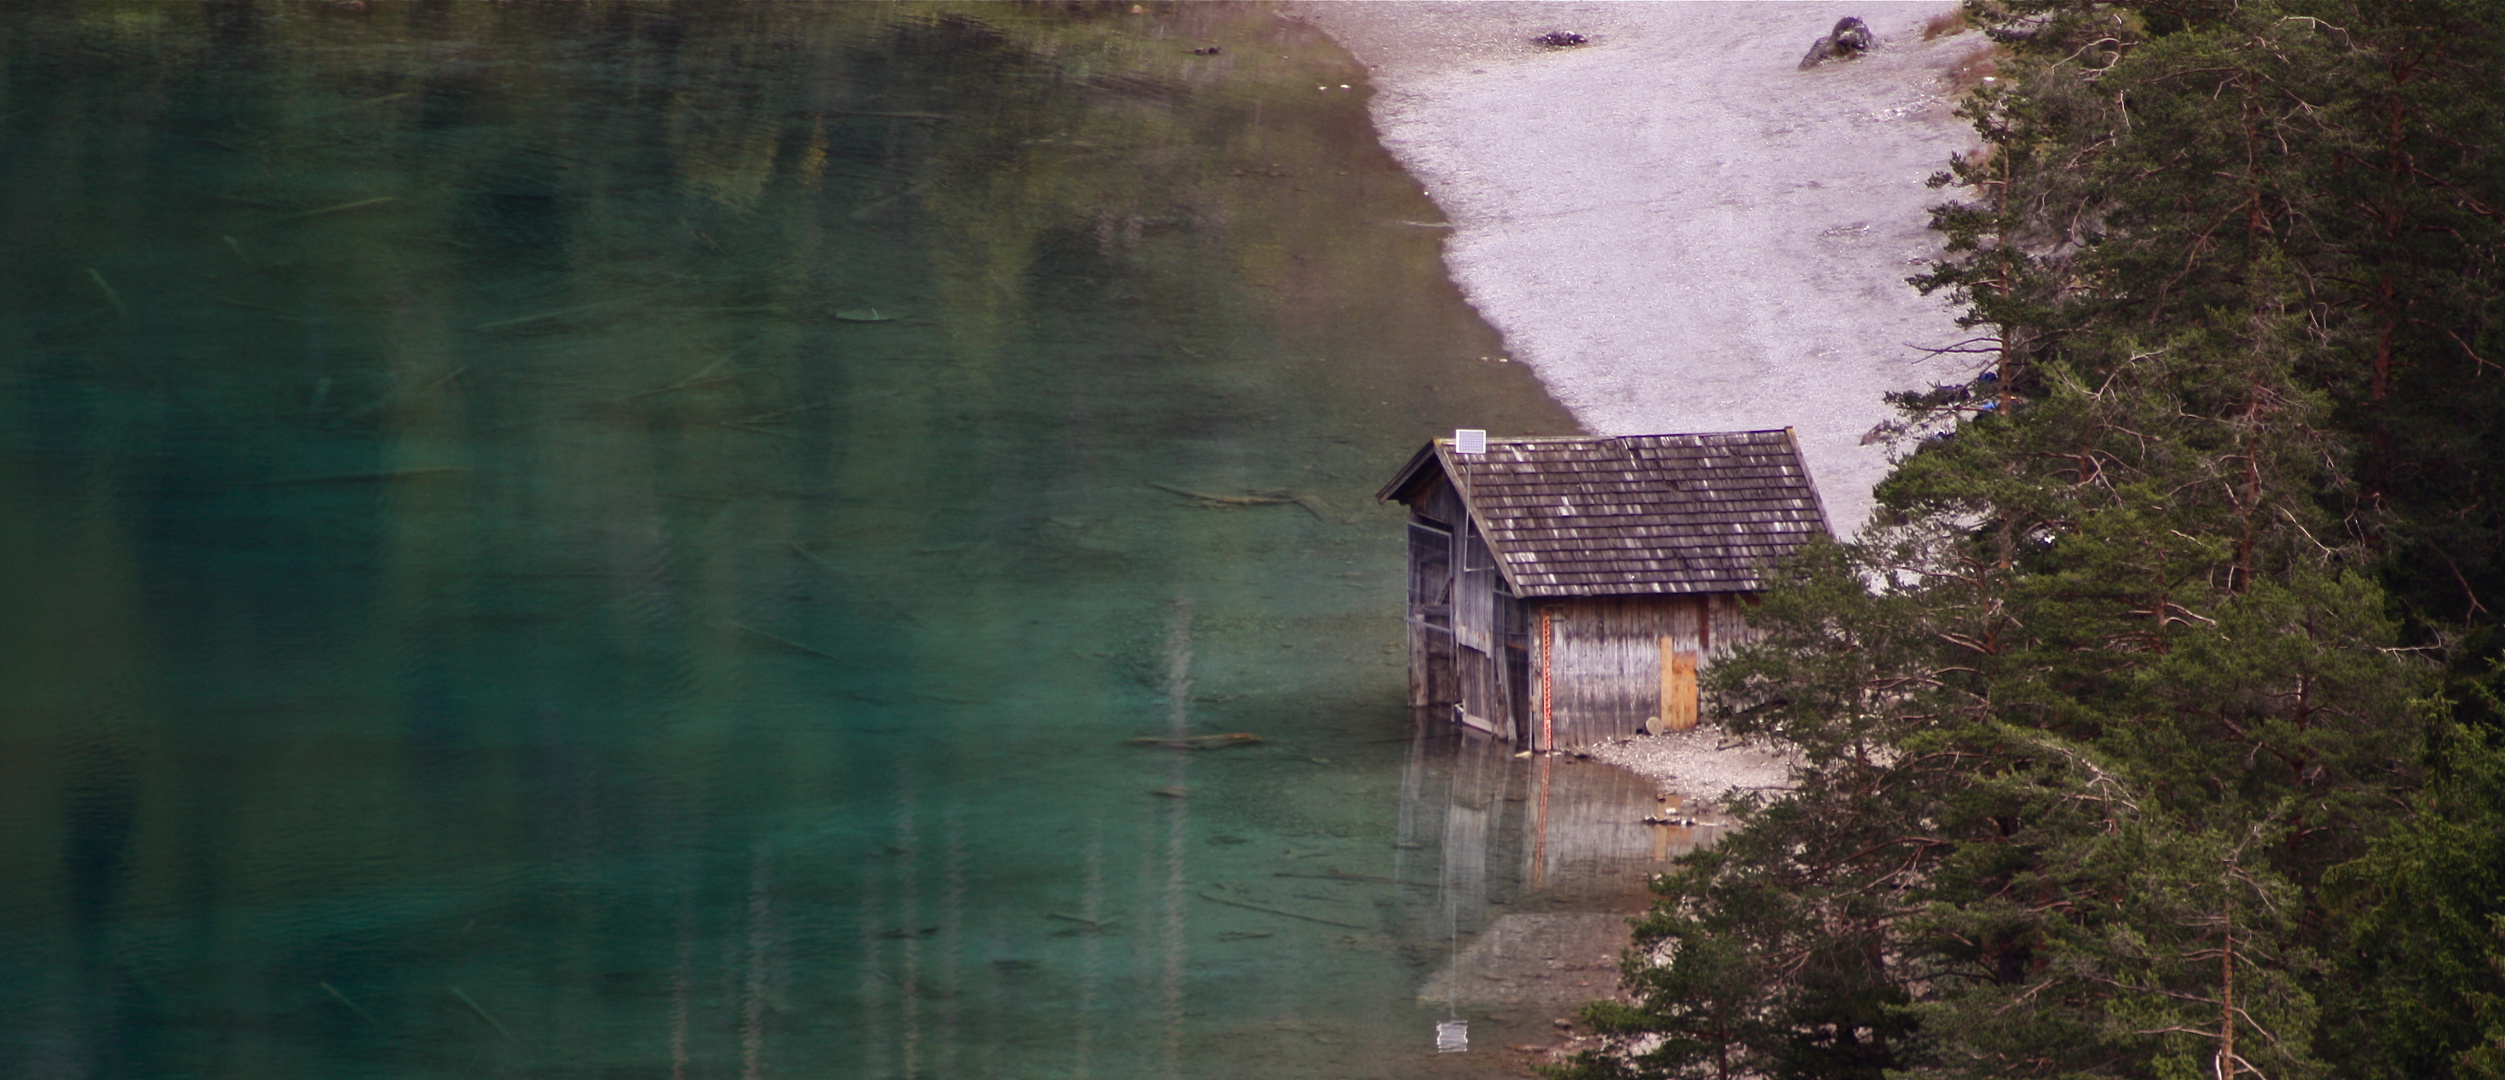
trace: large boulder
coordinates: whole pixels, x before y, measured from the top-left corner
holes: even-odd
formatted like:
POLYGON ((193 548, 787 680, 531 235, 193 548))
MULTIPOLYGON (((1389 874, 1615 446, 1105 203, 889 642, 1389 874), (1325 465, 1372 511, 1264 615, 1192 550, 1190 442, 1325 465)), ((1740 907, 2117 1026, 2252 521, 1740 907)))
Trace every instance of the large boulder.
POLYGON ((1830 32, 1817 40, 1799 65, 1801 69, 1807 69, 1829 59, 1848 59, 1868 50, 1875 42, 1875 38, 1864 21, 1856 17, 1845 17, 1837 22, 1830 32))

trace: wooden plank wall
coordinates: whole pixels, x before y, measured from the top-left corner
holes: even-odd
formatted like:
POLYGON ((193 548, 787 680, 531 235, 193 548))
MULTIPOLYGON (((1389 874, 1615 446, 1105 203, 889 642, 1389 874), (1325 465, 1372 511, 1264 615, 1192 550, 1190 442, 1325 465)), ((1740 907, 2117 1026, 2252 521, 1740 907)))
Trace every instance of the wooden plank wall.
POLYGON ((1510 740, 1520 737, 1526 714, 1528 665, 1526 623, 1522 606, 1506 592, 1494 556, 1450 484, 1440 479, 1411 503, 1413 515, 1409 528, 1408 700, 1413 708, 1452 706, 1461 722, 1510 740))
POLYGON ((1454 676, 1454 647, 1452 629, 1452 575, 1450 569, 1451 534, 1429 522, 1413 520, 1409 523, 1409 614, 1407 622, 1409 705, 1414 708, 1451 704, 1458 699, 1454 676))
POLYGON ((1465 528, 1455 533, 1454 565, 1460 571, 1454 599, 1454 624, 1456 639, 1462 646, 1492 655, 1495 650, 1494 597, 1498 575, 1492 556, 1481 535, 1465 522, 1465 528))
POLYGON ((1742 595, 1725 593, 1721 594, 1706 594, 1710 647, 1704 650, 1705 658, 1726 654, 1730 650, 1759 636, 1746 622, 1746 611, 1751 601, 1742 595))
POLYGON ((1458 493, 1448 480, 1438 477, 1430 489, 1413 504, 1419 514, 1449 530, 1456 528, 1467 516, 1466 509, 1458 493))
POLYGON ((1505 592, 1492 555, 1452 484, 1440 476, 1411 502, 1408 640, 1409 704, 1416 708, 1451 708, 1461 722, 1507 739, 1537 741, 1540 731, 1541 671, 1547 668, 1556 746, 1567 747, 1632 735, 1663 709, 1665 657, 1685 653, 1707 660, 1748 637, 1741 597, 1721 594, 1518 601, 1505 592), (1542 657, 1536 627, 1540 610, 1552 613, 1555 657, 1542 657))
POLYGON ((1554 732, 1559 747, 1587 744, 1635 734, 1647 717, 1656 715, 1660 688, 1660 636, 1685 637, 1691 644, 1696 637, 1695 601, 1688 596, 1626 598, 1590 598, 1559 601, 1552 606, 1554 654, 1550 673, 1554 732))
POLYGON ((1550 670, 1553 720, 1557 746, 1568 747, 1635 735, 1647 719, 1662 714, 1664 639, 1670 639, 1669 653, 1684 652, 1710 659, 1749 637, 1740 599, 1727 593, 1673 596, 1588 598, 1551 601, 1543 605, 1551 612, 1555 653, 1550 670))
POLYGON ((1466 518, 1455 535, 1454 566, 1458 570, 1453 609, 1461 719, 1467 725, 1506 736, 1511 729, 1505 707, 1506 698, 1496 623, 1496 593, 1499 576, 1492 555, 1474 524, 1466 518))
POLYGON ((1454 556, 1458 548, 1455 523, 1466 523, 1467 515, 1458 494, 1449 482, 1439 477, 1430 488, 1411 503, 1413 518, 1410 529, 1410 588, 1408 622, 1409 705, 1420 708, 1454 705, 1460 701, 1461 691, 1453 624, 1456 579, 1454 556))
POLYGON ((1503 733, 1509 741, 1526 742, 1535 737, 1536 715, 1532 696, 1534 685, 1530 657, 1531 644, 1528 607, 1509 594, 1500 593, 1496 599, 1500 651, 1498 658, 1505 722, 1503 733))

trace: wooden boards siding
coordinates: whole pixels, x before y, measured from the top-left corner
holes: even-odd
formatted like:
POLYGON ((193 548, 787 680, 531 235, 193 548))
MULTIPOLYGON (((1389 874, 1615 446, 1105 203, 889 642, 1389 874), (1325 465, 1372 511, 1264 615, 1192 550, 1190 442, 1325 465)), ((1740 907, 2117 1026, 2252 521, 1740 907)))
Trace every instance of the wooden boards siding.
POLYGON ((1496 623, 1496 594, 1497 574, 1483 540, 1466 517, 1454 534, 1454 567, 1456 571, 1453 624, 1460 689, 1460 719, 1467 725, 1502 735, 1508 730, 1502 674, 1496 657, 1500 656, 1496 623))
POLYGON ((1656 718, 1669 730, 1697 724, 1700 671, 1714 656, 1750 637, 1743 613, 1761 568, 1826 529, 1824 517, 1789 430, 1713 434, 1491 440, 1486 453, 1460 454, 1444 439, 1425 445, 1380 494, 1409 505, 1409 705, 1450 711, 1451 720, 1547 750, 1626 737, 1656 718))
POLYGON ((1491 655, 1497 650, 1493 640, 1496 632, 1494 602, 1498 576, 1492 559, 1482 537, 1465 525, 1464 530, 1456 533, 1455 565, 1460 571, 1454 602, 1454 628, 1457 641, 1463 646, 1491 655))
POLYGON ((1447 479, 1440 476, 1435 477, 1429 489, 1412 504, 1419 515, 1449 530, 1456 528, 1467 516, 1467 509, 1460 494, 1447 479))
POLYGON ((1452 540, 1450 531, 1414 518, 1409 524, 1409 616, 1407 620, 1409 703, 1412 708, 1454 703, 1459 698, 1454 676, 1452 617, 1453 604, 1450 559, 1452 540))
POLYGON ((1700 671, 1711 659, 1750 638, 1740 598, 1725 593, 1700 596, 1620 597, 1554 601, 1541 605, 1550 611, 1555 654, 1551 674, 1551 715, 1558 748, 1636 735, 1648 717, 1661 717, 1672 727, 1697 722, 1695 687, 1700 671))
POLYGON ((1458 670, 1460 690, 1457 716, 1463 725, 1502 735, 1501 723, 1503 718, 1497 711, 1503 699, 1498 685, 1496 665, 1488 655, 1466 645, 1457 648, 1456 666, 1458 670))
POLYGON ((1508 741, 1526 741, 1532 737, 1535 724, 1533 671, 1531 667, 1528 633, 1518 637, 1508 636, 1500 661, 1509 724, 1508 741))
POLYGON ((1692 727, 1700 720, 1698 682, 1710 660, 1754 636, 1745 621, 1745 600, 1732 595, 1628 597, 1525 603, 1491 587, 1484 598, 1486 614, 1472 618, 1491 652, 1460 642, 1448 622, 1461 605, 1436 602, 1459 576, 1435 565, 1433 555, 1449 550, 1440 531, 1413 523, 1413 556, 1426 568, 1415 571, 1410 636, 1410 706, 1452 708, 1454 717, 1472 727, 1547 750, 1637 735, 1648 718, 1658 717, 1673 731, 1692 727), (1546 638, 1537 631, 1542 611, 1549 617, 1546 638), (1542 741, 1544 706, 1550 739, 1542 741))
POLYGON ((1488 549, 1466 514, 1456 514, 1458 527, 1448 530, 1428 514, 1438 501, 1431 494, 1409 523, 1408 702, 1414 708, 1453 706, 1460 722, 1510 739, 1519 739, 1528 711, 1529 676, 1527 615, 1510 593, 1488 549))
POLYGON ((1685 621, 1685 636, 1692 644, 1695 633, 1694 601, 1687 597, 1649 597, 1645 598, 1586 598, 1554 602, 1553 725, 1559 747, 1585 744, 1637 734, 1646 717, 1656 715, 1661 684, 1660 639, 1681 637, 1674 624, 1685 621))
POLYGON ((1746 624, 1745 609, 1755 603, 1754 594, 1708 594, 1708 632, 1704 650, 1709 656, 1724 652, 1757 636, 1746 624))
POLYGON ((1409 538, 1410 557, 1409 638, 1409 705, 1419 708, 1456 706, 1462 699, 1461 671, 1453 624, 1456 598, 1455 556, 1459 548, 1456 534, 1468 521, 1467 511, 1458 492, 1441 476, 1429 479, 1413 496, 1409 538))

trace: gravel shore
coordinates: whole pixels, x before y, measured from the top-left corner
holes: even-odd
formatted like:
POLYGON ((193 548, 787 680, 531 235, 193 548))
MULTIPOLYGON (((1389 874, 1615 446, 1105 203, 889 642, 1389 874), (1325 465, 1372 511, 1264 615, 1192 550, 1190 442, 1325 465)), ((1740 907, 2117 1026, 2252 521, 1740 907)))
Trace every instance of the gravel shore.
POLYGON ((1595 760, 1627 769, 1651 779, 1661 791, 1683 796, 1685 808, 1702 813, 1726 808, 1732 796, 1752 792, 1773 792, 1786 788, 1793 756, 1779 745, 1737 738, 1716 727, 1703 726, 1687 731, 1637 737, 1584 748, 1595 760))

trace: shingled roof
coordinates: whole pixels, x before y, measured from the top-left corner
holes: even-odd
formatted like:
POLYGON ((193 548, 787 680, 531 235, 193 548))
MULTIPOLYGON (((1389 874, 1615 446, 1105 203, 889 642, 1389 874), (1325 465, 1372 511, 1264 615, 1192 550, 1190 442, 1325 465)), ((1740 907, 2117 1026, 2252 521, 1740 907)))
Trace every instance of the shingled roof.
POLYGON ((1756 569, 1830 530, 1790 429, 1722 433, 1602 437, 1489 438, 1484 454, 1460 454, 1446 438, 1428 443, 1377 496, 1406 500, 1438 474, 1452 478, 1515 596, 1535 597, 1752 591, 1763 587, 1756 569))

